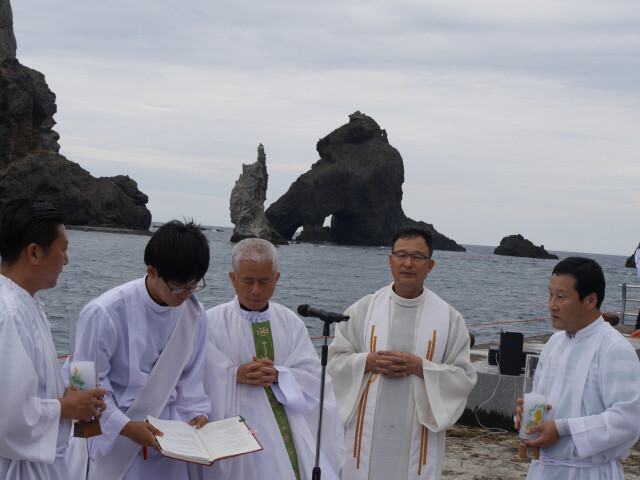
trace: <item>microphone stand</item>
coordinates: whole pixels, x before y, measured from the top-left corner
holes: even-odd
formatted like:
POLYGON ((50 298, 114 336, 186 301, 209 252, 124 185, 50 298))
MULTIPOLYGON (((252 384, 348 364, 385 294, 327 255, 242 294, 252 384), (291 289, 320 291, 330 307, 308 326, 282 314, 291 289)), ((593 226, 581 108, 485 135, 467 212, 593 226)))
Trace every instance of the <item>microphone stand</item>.
POLYGON ((320 456, 321 434, 322 429, 323 409, 324 399, 325 381, 326 369, 328 354, 328 348, 327 341, 330 334, 330 327, 331 321, 328 319, 324 319, 324 327, 323 332, 324 342, 322 346, 321 363, 321 383, 319 409, 319 416, 317 432, 317 437, 315 461, 315 465, 312 472, 312 480, 321 480, 321 469, 319 465, 320 456))

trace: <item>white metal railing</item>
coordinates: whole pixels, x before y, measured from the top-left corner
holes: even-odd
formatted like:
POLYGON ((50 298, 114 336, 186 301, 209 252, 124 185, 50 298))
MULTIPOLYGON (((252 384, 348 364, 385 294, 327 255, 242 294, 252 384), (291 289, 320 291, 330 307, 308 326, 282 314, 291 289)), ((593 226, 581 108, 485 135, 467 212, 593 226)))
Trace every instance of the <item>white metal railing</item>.
POLYGON ((640 285, 629 285, 625 283, 620 284, 622 294, 621 297, 621 324, 625 324, 625 316, 631 316, 637 318, 638 313, 638 309, 633 309, 629 312, 627 312, 627 302, 631 303, 635 303, 640 309, 640 298, 637 299, 633 298, 627 298, 627 289, 640 289, 640 285))

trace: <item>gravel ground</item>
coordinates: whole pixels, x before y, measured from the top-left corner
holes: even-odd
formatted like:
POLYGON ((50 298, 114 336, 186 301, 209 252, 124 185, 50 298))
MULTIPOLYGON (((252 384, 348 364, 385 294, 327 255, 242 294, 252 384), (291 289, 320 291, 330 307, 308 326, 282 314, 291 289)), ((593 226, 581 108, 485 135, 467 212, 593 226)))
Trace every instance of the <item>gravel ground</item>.
MULTIPOLYGON (((516 432, 500 433, 485 436, 489 431, 483 428, 460 425, 456 425, 447 431, 447 444, 442 479, 447 480, 503 480, 524 479, 529 469, 530 460, 519 459, 519 439, 516 432)), ((622 463, 626 480, 640 480, 640 442, 632 448, 630 457, 622 463)))

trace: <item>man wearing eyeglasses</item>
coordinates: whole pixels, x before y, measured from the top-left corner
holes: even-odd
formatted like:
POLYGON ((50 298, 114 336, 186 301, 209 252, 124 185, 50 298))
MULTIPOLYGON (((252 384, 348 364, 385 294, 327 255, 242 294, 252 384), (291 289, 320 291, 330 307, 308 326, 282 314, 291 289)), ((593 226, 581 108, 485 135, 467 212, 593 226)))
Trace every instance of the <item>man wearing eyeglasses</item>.
POLYGON ((462 316, 454 309, 423 285, 434 266, 432 232, 407 226, 393 236, 389 264, 394 282, 371 295, 364 297, 346 310, 351 320, 337 324, 335 338, 329 349, 328 370, 332 378, 336 397, 346 430, 345 444, 349 453, 342 470, 342 479, 357 480, 440 479, 444 460, 445 430, 456 422, 464 410, 467 397, 476 382, 476 374, 470 363, 469 334, 462 316))
POLYGON ((77 330, 75 360, 97 360, 98 381, 107 392, 105 399, 108 406, 101 419, 102 435, 88 440, 88 453, 91 460, 89 478, 93 480, 136 479, 188 479, 187 463, 164 458, 157 450, 155 436, 162 433, 144 421, 147 414, 162 419, 182 420, 199 428, 207 423, 211 405, 203 387, 205 351, 208 332, 205 310, 192 294, 206 287, 204 276, 209 266, 209 243, 198 226, 192 222, 184 223, 175 220, 162 225, 150 239, 145 249, 146 276, 112 289, 90 302, 81 312, 77 330), (146 447, 151 447, 145 462, 146 447))

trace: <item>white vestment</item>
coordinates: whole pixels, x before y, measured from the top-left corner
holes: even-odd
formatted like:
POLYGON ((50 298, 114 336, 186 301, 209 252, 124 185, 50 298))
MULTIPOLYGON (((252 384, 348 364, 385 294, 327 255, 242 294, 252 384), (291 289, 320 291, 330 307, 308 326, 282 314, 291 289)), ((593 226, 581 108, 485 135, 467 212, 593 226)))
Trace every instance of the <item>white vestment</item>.
MULTIPOLYGON (((98 347, 97 367, 100 387, 108 390, 105 399, 107 407, 101 419, 102 435, 88 439, 89 458, 109 455, 122 428, 131 420, 124 414, 144 386, 147 378, 173 330, 182 307, 159 306, 149 295, 143 278, 132 281, 108 291, 85 306, 80 315, 76 336, 75 360, 95 360, 96 326, 98 347)), ((209 416, 210 402, 203 389, 205 350, 208 330, 204 310, 200 304, 200 317, 192 349, 187 364, 160 417, 164 419, 180 420, 186 422, 201 414, 209 416)), ((145 462, 140 452, 124 479, 166 479, 179 480, 188 478, 187 463, 165 458, 153 449, 148 448, 148 458, 145 462)))
POLYGON ((440 478, 444 460, 445 430, 456 422, 465 408, 466 400, 476 381, 476 374, 470 363, 469 334, 462 316, 427 288, 416 299, 404 299, 395 294, 390 285, 372 295, 366 296, 347 309, 350 320, 337 325, 335 338, 329 349, 328 370, 332 378, 339 409, 347 431, 345 440, 347 455, 342 472, 342 480, 376 479, 395 480, 440 478), (414 375, 401 378, 385 378, 372 372, 364 373, 368 353, 382 350, 403 351, 415 354, 422 358, 424 379, 414 375))
POLYGON ((625 338, 600 317, 597 321, 579 331, 572 337, 563 331, 555 333, 544 347, 535 375, 533 393, 544 395, 552 407, 545 415, 544 420, 559 419, 568 419, 569 435, 562 436, 554 446, 541 448, 540 461, 533 461, 527 478, 550 480, 594 480, 623 479, 622 469, 618 459, 625 459, 640 435, 640 364, 634 350, 625 338))
POLYGON ((64 395, 64 387, 49 324, 40 301, 5 276, 0 275, 0 401, 2 411, 0 417, 0 478, 20 480, 66 480, 67 472, 64 456, 71 425, 71 420, 60 420, 61 405, 57 399, 64 395))
MULTIPOLYGON (((252 361, 255 351, 251 321, 244 319, 237 297, 232 301, 207 311, 210 324, 205 383, 206 392, 212 399, 212 419, 219 419, 242 414, 250 428, 257 431, 256 438, 263 447, 261 451, 218 461, 212 467, 204 468, 205 478, 219 480, 252 480, 263 479, 296 480, 280 431, 263 387, 256 387, 235 382, 238 367, 252 361)), ((278 371, 278 383, 271 387, 279 402, 283 404, 292 433, 302 480, 310 480, 315 461, 321 370, 320 362, 304 324, 292 311, 271 301, 266 312, 249 312, 256 315, 255 321, 270 320, 274 349, 274 363, 278 371)), ((321 443, 321 470, 323 479, 337 479, 344 455, 343 428, 338 414, 330 377, 326 376, 321 443)))

